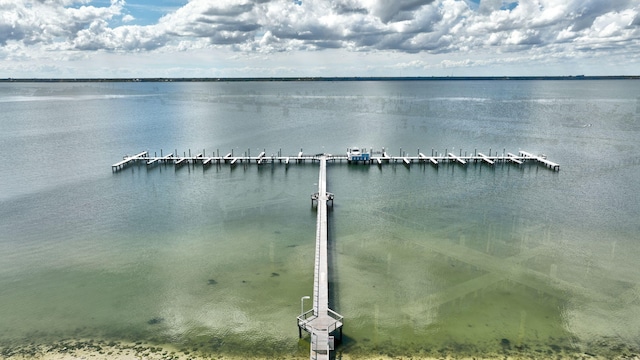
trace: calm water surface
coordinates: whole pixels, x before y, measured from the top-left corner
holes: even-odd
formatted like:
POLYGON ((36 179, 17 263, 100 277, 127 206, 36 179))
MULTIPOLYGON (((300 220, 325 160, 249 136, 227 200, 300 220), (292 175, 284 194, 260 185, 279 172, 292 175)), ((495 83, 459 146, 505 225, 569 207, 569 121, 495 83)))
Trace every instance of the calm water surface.
POLYGON ((380 82, 0 84, 0 145, 5 161, 0 174, 0 344, 11 346, 73 338, 141 340, 196 348, 205 353, 288 355, 308 356, 308 340, 299 341, 294 319, 300 310, 300 297, 312 294, 315 215, 308 196, 317 190, 317 165, 213 166, 132 166, 114 174, 109 166, 128 154, 150 152, 260 153, 342 153, 350 146, 386 148, 390 154, 499 152, 540 152, 562 165, 560 173, 535 165, 411 165, 362 166, 335 163, 328 166, 328 189, 337 196, 330 217, 332 307, 345 316, 344 340, 338 352, 355 355, 530 354, 540 355, 589 353, 605 356, 640 353, 640 234, 640 159, 640 83, 636 81, 410 81, 380 82))

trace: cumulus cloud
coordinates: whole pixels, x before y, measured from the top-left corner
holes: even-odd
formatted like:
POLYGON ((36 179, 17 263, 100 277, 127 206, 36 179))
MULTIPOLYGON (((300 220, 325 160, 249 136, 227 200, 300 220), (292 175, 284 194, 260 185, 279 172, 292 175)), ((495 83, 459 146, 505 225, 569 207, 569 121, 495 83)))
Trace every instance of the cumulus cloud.
POLYGON ((411 20, 413 17, 413 12, 428 4, 432 4, 435 0, 397 0, 393 1, 381 0, 376 0, 374 1, 368 1, 368 6, 371 10, 373 14, 377 16, 382 22, 386 23, 392 21, 396 21, 411 20))
POLYGON ((640 6, 636 0, 521 0, 517 1, 483 0, 478 3, 465 0, 344 0, 318 1, 260 0, 193 0, 163 16, 154 24, 142 26, 135 25, 136 18, 128 14, 125 0, 112 0, 108 6, 99 6, 88 0, 0 0, 0 47, 17 46, 38 46, 49 50, 114 51, 151 51, 164 48, 187 50, 191 47, 225 47, 232 50, 262 53, 274 53, 300 50, 309 51, 340 48, 352 51, 383 51, 440 54, 493 50, 497 53, 520 51, 577 51, 604 44, 623 51, 640 50, 640 6))
POLYGON ((134 21, 135 19, 136 18, 129 14, 127 14, 122 17, 122 20, 124 23, 128 23, 134 21))
POLYGON ((109 7, 97 7, 84 5, 84 1, 61 0, 53 1, 33 1, 17 2, 9 0, 0 0, 0 41, 0 45, 6 45, 8 41, 18 41, 28 45, 40 43, 50 43, 60 41, 60 39, 73 39, 78 32, 88 27, 95 21, 107 21, 120 14, 125 1, 119 0, 112 0, 109 7))

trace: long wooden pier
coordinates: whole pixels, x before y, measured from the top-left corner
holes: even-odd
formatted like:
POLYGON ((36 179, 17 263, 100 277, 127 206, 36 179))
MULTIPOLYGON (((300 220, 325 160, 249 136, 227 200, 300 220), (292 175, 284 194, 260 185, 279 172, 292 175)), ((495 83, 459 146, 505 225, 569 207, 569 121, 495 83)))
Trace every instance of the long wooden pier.
MULTIPOLYGON (((193 164, 199 163, 205 166, 215 163, 220 164, 228 164, 232 166, 239 164, 255 164, 259 165, 271 163, 282 163, 286 165, 292 163, 319 162, 321 157, 327 161, 338 162, 356 162, 348 160, 347 155, 315 154, 305 154, 301 150, 297 155, 283 156, 280 150, 277 154, 267 155, 264 150, 256 156, 251 156, 246 153, 237 157, 231 152, 223 156, 218 155, 206 156, 205 152, 192 155, 185 154, 181 156, 176 153, 172 153, 167 155, 151 156, 147 150, 133 156, 123 156, 123 160, 112 165, 112 171, 119 171, 130 165, 144 160, 148 166, 160 163, 171 163, 177 166, 189 163, 193 164)), ((367 164, 401 163, 408 166, 414 163, 429 163, 434 166, 444 163, 456 163, 462 166, 466 166, 470 163, 481 163, 492 166, 498 163, 509 163, 517 165, 521 165, 526 162, 534 162, 555 171, 560 171, 560 164, 547 160, 545 155, 537 155, 524 151, 518 151, 518 155, 508 152, 492 153, 490 149, 488 154, 475 151, 471 154, 462 154, 461 150, 459 155, 446 151, 440 154, 433 151, 430 156, 422 153, 418 150, 417 155, 413 156, 401 152, 400 156, 391 156, 384 150, 377 152, 373 152, 369 160, 357 162, 367 164)))
POLYGON ((329 308, 328 268, 327 201, 333 199, 333 194, 326 192, 326 170, 327 156, 321 155, 318 159, 320 163, 318 186, 318 193, 313 195, 317 203, 317 220, 314 277, 313 308, 297 317, 300 338, 303 330, 307 331, 311 336, 310 359, 329 359, 330 351, 334 349, 334 334, 337 330, 342 338, 343 317, 329 308))

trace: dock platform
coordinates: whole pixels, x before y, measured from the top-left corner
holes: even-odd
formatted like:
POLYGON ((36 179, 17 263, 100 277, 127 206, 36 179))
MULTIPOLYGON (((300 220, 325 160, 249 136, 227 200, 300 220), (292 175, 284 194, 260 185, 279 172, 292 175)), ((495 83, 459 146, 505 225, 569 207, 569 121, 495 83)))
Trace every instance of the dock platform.
POLYGON ((148 151, 144 151, 132 156, 124 155, 123 160, 116 163, 112 165, 112 171, 115 171, 120 170, 130 163, 144 159, 148 158, 148 151))
MULTIPOLYGON (((176 165, 200 163, 204 165, 225 163, 231 165, 254 163, 259 166, 277 163, 288 165, 294 163, 319 162, 322 156, 328 162, 349 162, 346 155, 316 154, 304 154, 302 150, 295 155, 283 156, 280 151, 276 154, 267 155, 265 151, 260 152, 258 156, 236 155, 231 152, 223 156, 207 156, 202 153, 195 155, 181 156, 176 153, 160 156, 150 156, 148 151, 144 151, 132 156, 126 156, 120 161, 112 165, 112 171, 119 171, 140 160, 145 160, 148 165, 171 162, 176 165)), ((375 153, 366 161, 357 161, 358 163, 383 165, 388 164, 401 163, 409 167, 414 163, 429 163, 434 166, 444 163, 456 163, 464 167, 471 163, 482 163, 493 166, 497 163, 507 163, 518 166, 528 162, 533 162, 543 165, 547 168, 556 171, 560 171, 560 164, 548 160, 545 155, 537 155, 521 150, 518 155, 508 152, 497 154, 489 151, 488 155, 476 151, 472 154, 456 155, 450 152, 445 152, 441 154, 436 153, 429 156, 419 152, 417 156, 411 156, 404 154, 397 156, 391 156, 385 151, 375 153)))
POLYGON ((556 171, 559 171, 560 167, 560 165, 551 161, 547 160, 545 155, 536 156, 524 151, 519 151, 520 157, 526 159, 534 159, 539 162, 543 164, 556 171))

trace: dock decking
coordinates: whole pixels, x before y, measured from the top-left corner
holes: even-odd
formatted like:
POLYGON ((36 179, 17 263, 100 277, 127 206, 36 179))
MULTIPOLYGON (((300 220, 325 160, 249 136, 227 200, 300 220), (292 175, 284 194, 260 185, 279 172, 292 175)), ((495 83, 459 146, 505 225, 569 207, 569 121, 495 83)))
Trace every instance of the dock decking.
POLYGON ((146 159, 148 156, 148 151, 144 151, 132 156, 124 156, 122 161, 116 163, 112 165, 112 170, 115 171, 119 170, 123 168, 127 165, 131 163, 142 159, 146 159))
MULTIPOLYGON (((238 157, 231 152, 223 156, 206 156, 204 152, 191 156, 174 154, 151 156, 147 150, 132 156, 126 156, 120 161, 112 165, 112 171, 119 171, 134 163, 144 160, 148 166, 160 163, 172 163, 176 165, 181 165, 186 163, 208 165, 215 163, 220 164, 224 163, 231 165, 254 163, 258 165, 280 163, 288 165, 295 159, 295 163, 318 162, 322 156, 326 161, 339 162, 349 162, 346 155, 317 154, 313 155, 307 155, 300 151, 297 155, 283 156, 280 151, 276 154, 267 155, 264 150, 257 156, 242 155, 238 157)), ((476 151, 472 154, 456 155, 450 152, 428 156, 418 151, 417 156, 410 156, 406 153, 399 156, 391 156, 384 151, 374 154, 366 161, 350 161, 360 163, 381 165, 391 163, 401 163, 409 167, 414 163, 429 163, 434 166, 444 163, 456 163, 462 166, 466 166, 470 163, 482 163, 492 166, 498 163, 510 163, 516 165, 520 165, 530 161, 540 164, 554 171, 560 171, 560 164, 547 160, 545 155, 534 155, 525 151, 519 151, 518 155, 508 152, 501 154, 492 154, 490 150, 488 155, 476 151)))
POLYGON ((314 277, 313 308, 297 317, 300 337, 303 329, 311 335, 310 359, 329 359, 330 351, 334 349, 334 339, 333 334, 337 331, 342 335, 343 317, 329 308, 328 270, 327 201, 333 199, 333 194, 326 192, 326 170, 327 156, 319 156, 320 165, 318 185, 318 193, 313 195, 317 203, 317 220, 314 277))

